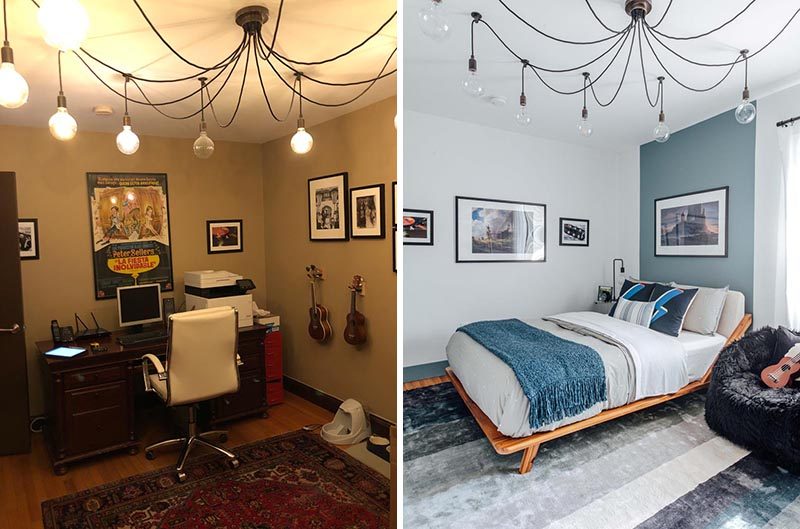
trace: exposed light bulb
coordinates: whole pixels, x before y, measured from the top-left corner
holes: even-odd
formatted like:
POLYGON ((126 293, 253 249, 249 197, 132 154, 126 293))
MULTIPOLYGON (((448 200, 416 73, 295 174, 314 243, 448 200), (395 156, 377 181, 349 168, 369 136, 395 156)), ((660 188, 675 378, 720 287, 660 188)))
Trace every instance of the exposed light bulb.
MULTIPOLYGON (((76 121, 69 113, 66 107, 65 97, 63 105, 59 104, 56 113, 51 116, 48 123, 49 129, 52 136, 56 139, 62 141, 67 141, 73 139, 76 135, 78 126, 76 121)), ((62 102, 63 95, 59 95, 59 103, 62 102)))
POLYGON ((515 116, 517 123, 523 126, 531 125, 531 118, 527 111, 527 100, 525 95, 521 93, 520 100, 520 106, 518 111, 515 116))
POLYGON ((655 140, 660 143, 664 143, 668 141, 670 137, 671 133, 669 126, 665 123, 665 117, 663 111, 660 115, 658 124, 653 131, 653 135, 655 140))
POLYGON ((468 62, 468 73, 462 83, 462 87, 467 94, 474 97, 480 97, 484 91, 477 73, 477 62, 473 55, 468 62))
POLYGON ((305 130, 304 123, 304 118, 298 118, 298 129, 291 139, 290 145, 292 150, 296 153, 301 154, 306 154, 313 148, 313 137, 305 130))
POLYGON ((45 40, 47 44, 65 52, 79 49, 86 37, 89 26, 89 19, 87 11, 78 0, 44 0, 38 11, 37 18, 45 40))
POLYGON ((751 123, 755 119, 756 115, 756 109, 754 105, 749 101, 749 97, 745 97, 742 102, 737 108, 735 112, 735 117, 738 123, 745 125, 751 123))
POLYGON ((424 34, 434 40, 441 41, 449 37, 450 33, 450 27, 444 15, 444 10, 442 6, 442 0, 431 0, 429 4, 418 12, 418 18, 421 29, 424 34))
POLYGON ((137 135, 132 131, 130 117, 126 114, 123 118, 123 130, 116 136, 116 144, 120 152, 127 155, 131 155, 137 152, 140 144, 140 141, 137 135))
POLYGON ((207 131, 201 130, 200 136, 195 141, 193 145, 194 155, 201 159, 208 159, 213 155, 215 147, 214 142, 208 136, 207 131))
POLYGON ((13 58, 13 51, 10 46, 4 45, 0 51, 2 58, 2 63, 0 63, 0 106, 11 109, 19 108, 27 102, 29 94, 29 87, 26 81, 16 70, 13 58))
POLYGON ((582 112, 582 116, 577 125, 578 133, 583 137, 590 137, 593 132, 593 128, 589 118, 588 110, 585 107, 582 112))

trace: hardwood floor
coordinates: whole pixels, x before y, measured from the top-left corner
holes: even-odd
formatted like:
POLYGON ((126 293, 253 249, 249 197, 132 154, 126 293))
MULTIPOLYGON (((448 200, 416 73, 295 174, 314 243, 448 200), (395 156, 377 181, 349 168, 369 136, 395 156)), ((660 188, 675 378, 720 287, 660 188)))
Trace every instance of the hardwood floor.
MULTIPOLYGON (((162 452, 151 462, 145 458, 143 450, 133 456, 123 453, 103 456, 81 463, 70 466, 67 474, 61 477, 53 474, 42 434, 33 434, 31 454, 0 457, 0 527, 18 529, 42 527, 40 503, 45 500, 73 493, 127 477, 176 464, 177 451, 162 452)), ((229 439, 225 446, 232 447, 296 430, 307 424, 328 422, 332 420, 333 414, 287 391, 284 403, 270 408, 269 417, 265 419, 255 418, 234 422, 228 425, 229 439)), ((148 430, 143 433, 143 446, 169 437, 164 421, 150 421, 148 430)))

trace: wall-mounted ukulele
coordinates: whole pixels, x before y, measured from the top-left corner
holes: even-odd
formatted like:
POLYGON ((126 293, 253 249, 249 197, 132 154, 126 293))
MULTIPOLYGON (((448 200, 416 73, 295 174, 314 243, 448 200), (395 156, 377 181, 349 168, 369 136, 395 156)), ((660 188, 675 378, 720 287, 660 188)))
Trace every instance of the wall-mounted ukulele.
POLYGON ((800 345, 794 345, 780 361, 776 365, 770 366, 764 369, 761 374, 761 379, 765 384, 771 388, 786 388, 800 369, 800 345))
POLYGON ((352 282, 347 287, 351 292, 351 305, 350 310, 347 316, 347 324, 344 333, 344 337, 346 342, 352 345, 359 345, 365 343, 367 339, 366 320, 365 316, 356 309, 356 301, 357 295, 363 291, 364 285, 363 277, 359 275, 354 275, 352 282))
POLYGON ((317 280, 323 280, 323 271, 312 264, 306 267, 307 275, 310 281, 311 297, 311 306, 309 310, 310 321, 308 328, 309 335, 315 340, 320 342, 324 342, 332 336, 332 328, 328 320, 328 311, 323 305, 316 303, 316 291, 315 289, 317 280))

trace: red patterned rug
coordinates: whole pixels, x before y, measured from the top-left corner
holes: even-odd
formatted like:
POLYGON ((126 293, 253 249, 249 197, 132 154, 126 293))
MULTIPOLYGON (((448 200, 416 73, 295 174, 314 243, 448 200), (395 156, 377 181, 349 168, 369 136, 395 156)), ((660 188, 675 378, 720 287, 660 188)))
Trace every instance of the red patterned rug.
POLYGON ((166 468, 42 503, 44 529, 149 529, 174 528, 197 529, 217 528, 234 529, 376 529, 389 527, 390 484, 385 477, 314 435, 299 431, 233 449, 242 464, 232 471, 222 458, 215 455, 194 458, 187 470, 189 478, 184 484, 177 483, 173 467, 166 468))

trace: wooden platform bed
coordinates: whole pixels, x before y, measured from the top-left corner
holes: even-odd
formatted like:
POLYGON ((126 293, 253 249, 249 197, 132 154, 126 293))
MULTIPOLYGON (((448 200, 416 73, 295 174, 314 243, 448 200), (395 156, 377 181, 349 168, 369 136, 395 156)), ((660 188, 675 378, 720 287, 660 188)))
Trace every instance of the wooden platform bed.
MULTIPOLYGON (((702 378, 685 386, 677 392, 672 394, 647 398, 622 406, 606 410, 592 417, 546 432, 537 433, 526 437, 516 438, 507 436, 498 431, 494 424, 468 395, 463 386, 450 367, 445 369, 455 388, 474 417, 494 449, 499 455, 508 455, 523 451, 521 463, 519 469, 520 474, 525 474, 531 471, 533 463, 541 444, 647 408, 667 402, 707 387, 709 383, 714 366, 712 365, 702 378)), ((752 315, 746 313, 725 344, 726 347, 741 338, 752 324, 752 315)))

